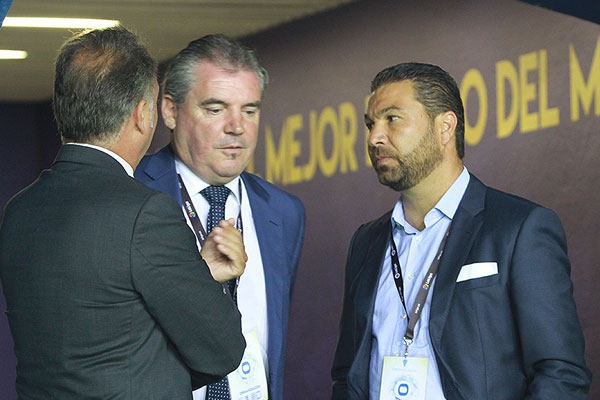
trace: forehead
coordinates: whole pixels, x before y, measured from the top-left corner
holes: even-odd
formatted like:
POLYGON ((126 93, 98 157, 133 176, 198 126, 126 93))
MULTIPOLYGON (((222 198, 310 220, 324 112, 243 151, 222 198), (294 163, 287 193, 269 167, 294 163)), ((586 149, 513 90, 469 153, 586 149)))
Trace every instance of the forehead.
POLYGON ((370 116, 376 116, 385 111, 394 108, 392 109, 410 110, 416 108, 422 108, 422 105, 419 103, 414 94, 414 90, 412 82, 405 80, 404 81, 394 82, 382 85, 374 91, 368 101, 367 112, 370 116))
POLYGON ((260 82, 256 72, 242 69, 240 70, 226 69, 209 62, 201 62, 194 68, 194 77, 195 81, 191 91, 196 92, 196 96, 204 92, 210 97, 221 95, 248 98, 253 98, 252 101, 259 100, 261 95, 260 82))

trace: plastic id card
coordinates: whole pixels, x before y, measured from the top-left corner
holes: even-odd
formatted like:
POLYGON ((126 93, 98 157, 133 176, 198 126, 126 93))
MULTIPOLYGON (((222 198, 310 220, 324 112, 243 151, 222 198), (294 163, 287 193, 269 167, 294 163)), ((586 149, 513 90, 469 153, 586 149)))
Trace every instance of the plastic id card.
POLYGON ((428 359, 415 357, 395 357, 387 356, 384 359, 380 393, 380 400, 425 400, 425 395, 428 359))
POLYGON ((266 375, 262 357, 261 350, 256 330, 244 335, 246 342, 246 348, 241 362, 237 369, 228 375, 228 379, 230 387, 231 400, 268 400, 268 391, 266 375))

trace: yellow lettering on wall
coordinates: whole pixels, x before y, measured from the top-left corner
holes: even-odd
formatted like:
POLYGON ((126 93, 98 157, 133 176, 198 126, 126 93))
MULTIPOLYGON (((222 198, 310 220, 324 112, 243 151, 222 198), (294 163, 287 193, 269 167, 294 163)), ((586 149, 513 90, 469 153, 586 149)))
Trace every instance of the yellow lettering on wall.
POLYGON ((317 163, 317 152, 318 148, 317 137, 317 111, 311 110, 309 115, 310 147, 310 157, 308 162, 303 168, 303 180, 308 181, 312 179, 316 171, 317 163))
POLYGON ((496 102, 497 110, 497 138, 504 138, 510 136, 516 127, 518 116, 519 93, 518 86, 518 77, 517 72, 513 64, 507 60, 502 60, 496 63, 496 84, 497 98, 496 102), (507 100, 505 83, 507 82, 510 86, 511 98, 509 114, 507 116, 505 106, 507 100))
POLYGON ((570 89, 571 121, 578 121, 580 117, 579 102, 580 101, 586 116, 590 114, 592 100, 595 104, 595 115, 600 116, 600 36, 596 45, 587 81, 587 85, 582 71, 573 45, 569 44, 570 62, 570 89))
POLYGON ((548 108, 548 78, 547 55, 547 50, 540 50, 539 55, 539 91, 540 101, 539 105, 540 119, 540 124, 541 128, 545 128, 559 125, 559 111, 558 107, 548 108))
POLYGON ((528 72, 538 69, 538 59, 536 51, 519 56, 519 70, 521 94, 520 115, 520 130, 524 133, 538 129, 538 116, 537 112, 529 112, 528 106, 530 102, 536 99, 536 84, 528 82, 528 72))
POLYGON ((340 173, 347 173, 348 169, 355 172, 358 168, 354 147, 356 142, 357 134, 357 118, 355 109, 353 104, 349 102, 343 102, 338 106, 339 120, 339 138, 341 142, 340 149, 340 173))
POLYGON ((289 117, 286 121, 282 135, 286 137, 285 143, 287 148, 285 152, 286 156, 285 161, 288 173, 286 178, 286 174, 284 174, 284 183, 297 183, 302 181, 303 173, 302 168, 295 165, 295 160, 301 152, 301 144, 295 139, 295 133, 303 127, 302 115, 296 114, 289 117))
POLYGON ((487 90, 481 73, 476 69, 471 69, 466 72, 460 86, 460 91, 463 96, 463 104, 465 108, 465 142, 470 145, 475 145, 480 142, 485 130, 487 119, 488 105, 487 90), (468 98, 471 88, 475 89, 479 100, 479 110, 476 124, 474 125, 470 124, 468 119, 467 106, 468 98))
POLYGON ((283 181, 285 184, 285 147, 286 149, 285 140, 285 134, 284 136, 285 129, 282 129, 282 136, 281 134, 278 149, 273 138, 270 125, 266 124, 265 129, 266 155, 265 176, 266 180, 273 183, 283 181))
POLYGON ((318 121, 317 135, 318 145, 318 160, 320 169, 323 175, 327 177, 331 176, 335 173, 339 158, 339 146, 340 144, 338 138, 338 123, 335 111, 332 107, 325 107, 322 111, 318 121), (332 139, 332 148, 331 157, 328 158, 325 153, 324 138, 327 126, 331 127, 332 139))

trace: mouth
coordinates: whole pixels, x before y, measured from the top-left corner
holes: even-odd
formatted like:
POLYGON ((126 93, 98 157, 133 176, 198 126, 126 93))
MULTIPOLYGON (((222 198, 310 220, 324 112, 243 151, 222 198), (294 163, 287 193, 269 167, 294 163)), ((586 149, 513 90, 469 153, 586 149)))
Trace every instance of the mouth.
POLYGON ((383 164, 393 159, 391 157, 381 156, 377 156, 374 161, 375 161, 376 164, 383 164))
POLYGON ((233 151, 237 151, 245 149, 245 147, 241 145, 226 145, 228 146, 223 146, 219 148, 220 150, 229 151, 229 150, 233 151))
POLYGON ((385 151, 381 149, 374 149, 376 150, 371 150, 369 151, 371 160, 374 165, 382 165, 394 160, 396 159, 392 155, 385 151))

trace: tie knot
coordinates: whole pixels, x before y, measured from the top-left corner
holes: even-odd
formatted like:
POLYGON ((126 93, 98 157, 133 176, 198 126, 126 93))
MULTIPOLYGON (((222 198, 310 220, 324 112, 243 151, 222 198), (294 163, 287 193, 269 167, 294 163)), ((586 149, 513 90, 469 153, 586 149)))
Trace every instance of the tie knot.
POLYGON ((208 186, 200 192, 206 199, 211 207, 214 206, 219 205, 221 206, 225 204, 230 193, 230 189, 225 186, 208 186))

